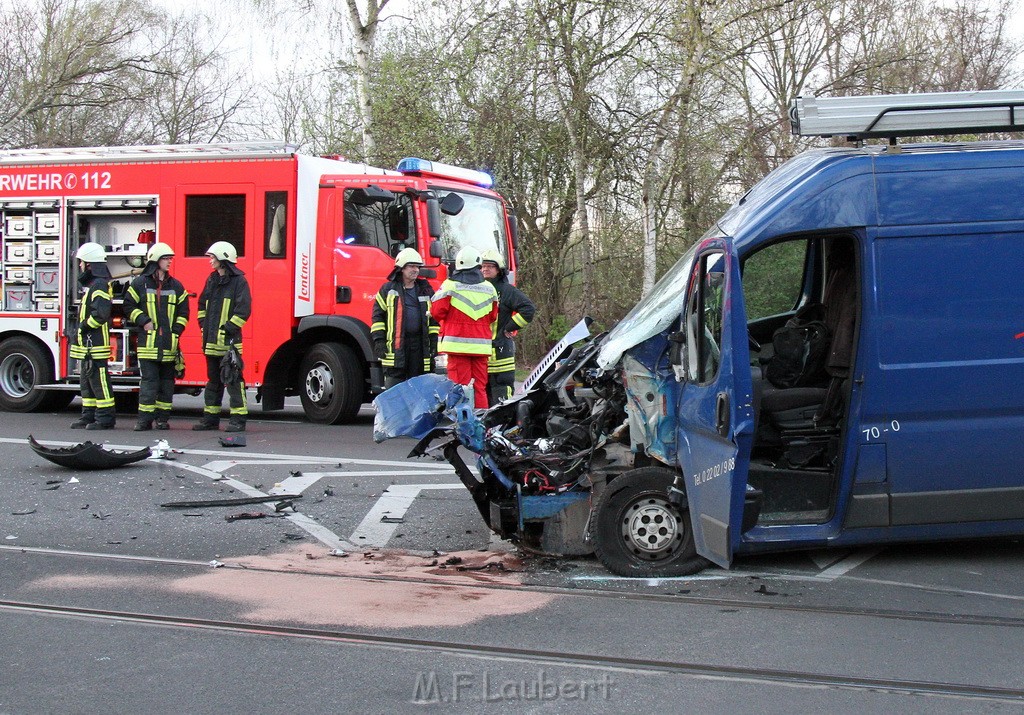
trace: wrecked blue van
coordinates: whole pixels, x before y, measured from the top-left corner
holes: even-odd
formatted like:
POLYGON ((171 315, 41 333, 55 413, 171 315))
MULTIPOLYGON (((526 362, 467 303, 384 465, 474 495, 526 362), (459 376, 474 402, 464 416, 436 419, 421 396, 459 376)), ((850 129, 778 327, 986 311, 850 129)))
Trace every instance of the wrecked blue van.
POLYGON ((1013 141, 899 145, 897 136, 1024 129, 1024 92, 977 92, 798 101, 791 114, 797 132, 853 138, 854 146, 806 151, 770 174, 733 205, 611 332, 591 338, 583 325, 539 365, 520 395, 487 411, 475 412, 459 387, 434 377, 411 381, 378 397, 378 439, 404 434, 420 439, 412 453, 449 459, 492 530, 533 550, 568 555, 594 552, 611 572, 647 576, 692 574, 712 562, 727 568, 737 555, 782 550, 1024 534, 1024 143, 1013 141), (417 421, 396 417, 396 403, 416 404, 417 421), (889 144, 864 145, 863 138, 888 137, 889 144), (475 471, 462 459, 466 448, 475 454, 475 471))

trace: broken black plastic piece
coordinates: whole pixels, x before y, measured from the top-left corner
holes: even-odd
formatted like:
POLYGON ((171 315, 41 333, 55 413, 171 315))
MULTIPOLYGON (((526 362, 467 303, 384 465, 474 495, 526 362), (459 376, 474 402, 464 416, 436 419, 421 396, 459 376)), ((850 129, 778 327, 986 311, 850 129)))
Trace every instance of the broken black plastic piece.
POLYGON ((230 506, 302 499, 302 494, 279 494, 277 495, 268 495, 260 497, 245 497, 225 499, 218 499, 191 501, 171 502, 160 504, 161 507, 176 508, 191 508, 221 506, 230 506))
POLYGON ((151 457, 151 449, 147 447, 134 452, 108 449, 99 444, 87 441, 71 447, 61 448, 46 447, 38 443, 30 434, 28 441, 33 450, 40 456, 54 463, 71 469, 84 470, 98 470, 124 466, 151 457))

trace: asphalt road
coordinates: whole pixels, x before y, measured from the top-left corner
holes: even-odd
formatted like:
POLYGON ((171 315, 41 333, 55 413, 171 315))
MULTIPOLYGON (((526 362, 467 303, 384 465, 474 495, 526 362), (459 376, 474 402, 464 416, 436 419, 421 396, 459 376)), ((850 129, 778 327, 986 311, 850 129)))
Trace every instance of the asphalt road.
POLYGON ((297 406, 271 416, 252 415, 244 449, 220 446, 221 433, 189 431, 199 412, 198 400, 175 398, 181 414, 168 432, 132 433, 133 416, 121 415, 118 431, 87 434, 66 429, 76 413, 0 416, 0 713, 279 712, 285 707, 305 712, 701 712, 1024 712, 1024 551, 1019 539, 743 558, 729 572, 714 568, 689 578, 634 580, 612 577, 593 559, 562 560, 525 555, 491 537, 448 464, 404 458, 412 442, 372 443, 372 410, 366 407, 355 425, 328 427, 305 423, 297 406), (166 438, 171 454, 118 469, 84 472, 59 467, 38 457, 26 443, 29 434, 52 448, 102 436, 111 449, 133 450, 166 438), (275 512, 274 502, 241 506, 168 508, 160 504, 272 494, 301 493, 293 508, 275 512))

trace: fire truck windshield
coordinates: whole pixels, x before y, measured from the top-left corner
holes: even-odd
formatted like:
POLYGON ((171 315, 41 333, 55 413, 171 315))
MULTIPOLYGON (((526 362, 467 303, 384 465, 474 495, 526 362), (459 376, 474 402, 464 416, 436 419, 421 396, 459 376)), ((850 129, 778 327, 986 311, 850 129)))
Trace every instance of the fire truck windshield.
MULTIPOLYGON (((497 250, 508 261, 507 236, 504 206, 499 199, 466 192, 456 192, 465 202, 463 209, 456 216, 442 214, 442 232, 441 241, 445 251, 444 261, 451 261, 460 249, 467 246, 475 247, 482 252, 486 250, 497 250)), ((443 199, 450 191, 434 189, 438 198, 443 199)))

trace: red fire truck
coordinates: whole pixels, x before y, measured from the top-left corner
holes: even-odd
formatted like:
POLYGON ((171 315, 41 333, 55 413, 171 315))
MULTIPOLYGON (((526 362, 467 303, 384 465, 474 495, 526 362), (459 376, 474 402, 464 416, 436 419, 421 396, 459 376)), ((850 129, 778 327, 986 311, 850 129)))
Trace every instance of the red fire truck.
MULTIPOLYGON (((446 277, 446 264, 463 245, 498 250, 514 269, 515 219, 505 201, 491 189, 491 177, 481 172, 414 158, 402 160, 395 172, 337 159, 301 155, 288 145, 263 143, 0 151, 0 409, 19 412, 60 408, 71 402, 78 384, 78 364, 69 357, 67 335, 78 310, 77 267, 72 256, 84 241, 103 244, 114 279, 114 310, 110 372, 115 391, 124 396, 137 391, 139 373, 135 353, 135 332, 119 310, 122 294, 154 241, 168 243, 176 252, 172 273, 195 295, 211 271, 205 252, 212 242, 222 239, 234 244, 253 291, 253 314, 243 329, 246 381, 265 411, 283 408, 286 395, 299 395, 310 421, 335 424, 352 418, 383 383, 379 363, 374 361, 369 329, 372 302, 401 248, 415 247, 426 260, 422 274, 436 285, 446 277)), ((197 392, 206 381, 198 327, 192 324, 182 337, 187 373, 178 383, 179 392, 197 392)))

